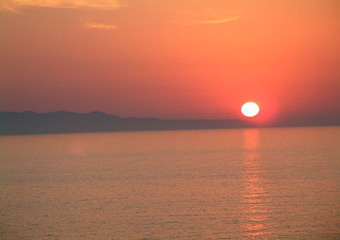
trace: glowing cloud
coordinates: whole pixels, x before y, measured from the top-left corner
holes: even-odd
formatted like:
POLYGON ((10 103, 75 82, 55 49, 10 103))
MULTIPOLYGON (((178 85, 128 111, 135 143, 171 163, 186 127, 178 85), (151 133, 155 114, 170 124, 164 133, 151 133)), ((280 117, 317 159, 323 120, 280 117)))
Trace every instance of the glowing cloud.
POLYGON ((11 0, 2 0, 0 3, 0 11, 6 11, 11 12, 18 13, 15 8, 15 6, 12 2, 11 0))
POLYGON ((7 11, 16 12, 16 9, 22 7, 36 7, 59 8, 87 8, 108 9, 112 9, 117 8, 123 5, 117 0, 103 0, 99 1, 95 0, 3 0, 0 4, 0 10, 7 11))
POLYGON ((112 24, 104 24, 92 22, 88 22, 83 25, 83 26, 90 29, 96 29, 109 30, 113 30, 117 28, 117 26, 112 24))
POLYGON ((231 22, 233 22, 238 20, 242 17, 238 16, 233 17, 220 19, 209 20, 197 21, 192 22, 186 25, 188 25, 188 26, 192 25, 209 24, 221 24, 231 22))

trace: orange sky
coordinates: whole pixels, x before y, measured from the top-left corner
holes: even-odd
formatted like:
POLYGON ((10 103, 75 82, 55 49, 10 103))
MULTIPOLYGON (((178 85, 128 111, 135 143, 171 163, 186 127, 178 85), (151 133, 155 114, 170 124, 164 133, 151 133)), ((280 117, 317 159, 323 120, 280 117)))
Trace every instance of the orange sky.
POLYGON ((165 0, 101 0, 6 0, 0 2, 0 111, 20 111, 31 110, 41 112, 62 110, 80 112, 101 111, 122 116, 150 116, 164 118, 241 118, 240 108, 243 103, 252 100, 261 106, 261 114, 257 117, 259 121, 270 121, 324 119, 340 119, 340 1, 336 0, 165 0))

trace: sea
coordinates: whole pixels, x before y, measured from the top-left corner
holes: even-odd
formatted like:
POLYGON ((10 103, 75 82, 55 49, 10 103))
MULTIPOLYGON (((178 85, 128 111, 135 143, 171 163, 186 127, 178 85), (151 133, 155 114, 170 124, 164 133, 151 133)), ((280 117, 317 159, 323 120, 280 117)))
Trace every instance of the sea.
POLYGON ((208 130, 127 132, 0 136, 0 239, 36 240, 79 239, 153 240, 182 239, 340 239, 340 127, 298 127, 292 128, 275 128, 208 130))

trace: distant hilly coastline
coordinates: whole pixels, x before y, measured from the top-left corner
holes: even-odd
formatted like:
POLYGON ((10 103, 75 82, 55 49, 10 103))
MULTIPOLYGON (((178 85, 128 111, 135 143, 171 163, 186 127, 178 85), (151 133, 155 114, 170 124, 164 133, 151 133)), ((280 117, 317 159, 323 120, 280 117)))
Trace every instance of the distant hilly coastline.
POLYGON ((62 111, 45 113, 38 113, 30 111, 24 112, 0 112, 0 135, 31 134, 65 133, 100 132, 131 131, 164 130, 209 129, 242 128, 253 127, 256 126, 252 122, 236 119, 214 120, 167 120, 155 118, 125 118, 100 112, 82 113, 78 113, 62 111))

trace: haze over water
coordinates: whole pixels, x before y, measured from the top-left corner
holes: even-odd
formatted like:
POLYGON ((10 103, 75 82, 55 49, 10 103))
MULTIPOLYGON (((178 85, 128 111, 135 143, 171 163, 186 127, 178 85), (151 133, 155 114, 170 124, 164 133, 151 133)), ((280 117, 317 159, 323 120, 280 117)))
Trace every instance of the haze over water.
POLYGON ((242 239, 246 238, 283 239, 340 239, 340 127, 320 127, 316 128, 239 129, 225 130, 140 132, 15 136, 0 137, 1 188, 0 239, 195 239, 242 239))

